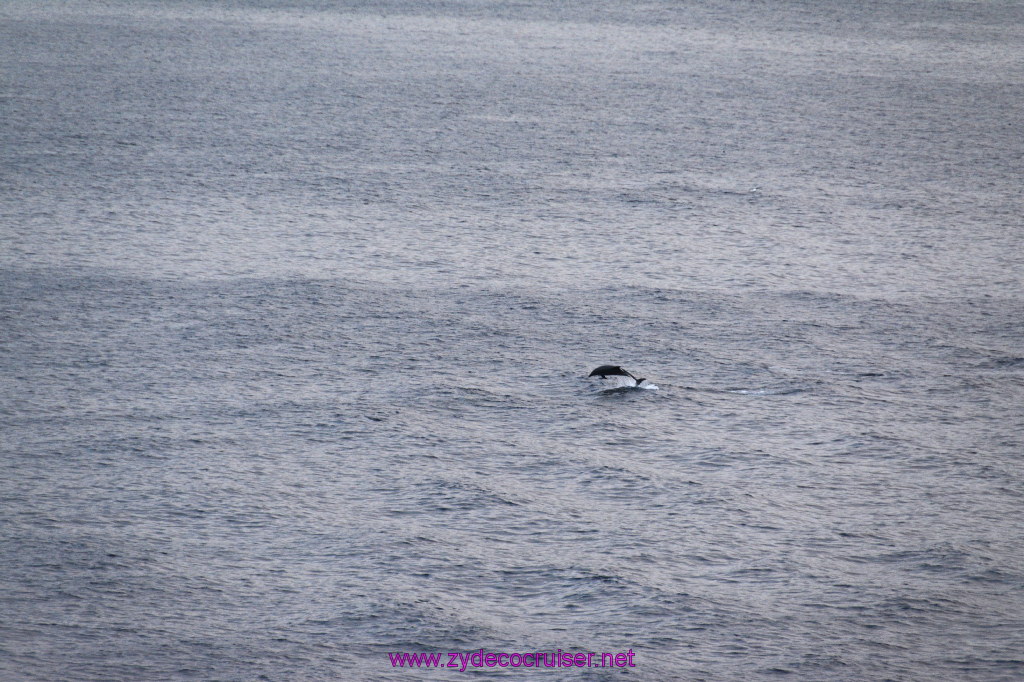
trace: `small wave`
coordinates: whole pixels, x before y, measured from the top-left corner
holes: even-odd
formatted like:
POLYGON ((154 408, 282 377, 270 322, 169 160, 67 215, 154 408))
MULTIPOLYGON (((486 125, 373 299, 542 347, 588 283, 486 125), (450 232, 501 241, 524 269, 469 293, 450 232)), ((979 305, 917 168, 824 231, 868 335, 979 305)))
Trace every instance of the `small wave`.
POLYGON ((600 393, 604 395, 625 394, 643 390, 659 390, 657 385, 646 383, 640 386, 621 386, 606 388, 601 390, 600 393))
POLYGON ((806 390, 804 387, 779 387, 776 388, 742 389, 740 388, 728 389, 724 392, 741 395, 762 396, 788 395, 802 392, 806 390))

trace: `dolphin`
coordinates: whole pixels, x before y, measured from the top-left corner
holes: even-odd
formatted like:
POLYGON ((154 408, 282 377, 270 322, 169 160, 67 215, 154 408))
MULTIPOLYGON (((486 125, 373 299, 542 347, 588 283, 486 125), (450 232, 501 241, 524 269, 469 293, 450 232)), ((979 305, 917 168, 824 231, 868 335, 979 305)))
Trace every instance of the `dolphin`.
POLYGON ((602 365, 593 370, 589 375, 589 377, 598 376, 603 379, 609 376, 624 376, 632 378, 638 387, 646 378, 638 378, 620 366, 606 365, 602 365))

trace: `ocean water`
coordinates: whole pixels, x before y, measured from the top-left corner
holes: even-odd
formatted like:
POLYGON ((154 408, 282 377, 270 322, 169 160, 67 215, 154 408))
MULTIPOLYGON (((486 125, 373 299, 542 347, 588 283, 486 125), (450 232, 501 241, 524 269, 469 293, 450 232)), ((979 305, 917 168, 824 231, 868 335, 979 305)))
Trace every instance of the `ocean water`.
POLYGON ((987 0, 971 2, 381 2, 1 1, 0 29, 0 677, 11 680, 588 679, 1017 680, 1024 674, 1024 4, 987 0), (634 652, 634 667, 396 669, 389 652, 556 652, 634 652), (619 363, 654 386, 610 390, 588 371, 619 363))

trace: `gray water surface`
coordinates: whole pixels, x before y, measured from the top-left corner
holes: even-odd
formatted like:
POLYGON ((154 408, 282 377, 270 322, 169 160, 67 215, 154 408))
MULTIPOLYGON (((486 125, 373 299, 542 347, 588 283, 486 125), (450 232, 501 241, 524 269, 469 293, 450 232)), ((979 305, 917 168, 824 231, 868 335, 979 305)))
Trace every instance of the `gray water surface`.
POLYGON ((401 3, 3 2, 0 10, 0 675, 6 679, 606 679, 1018 679, 1024 675, 1024 186, 1024 6, 1003 2, 401 3), (635 651, 635 668, 393 670, 388 652, 635 651), (658 388, 604 391, 590 368, 620 363, 658 388))

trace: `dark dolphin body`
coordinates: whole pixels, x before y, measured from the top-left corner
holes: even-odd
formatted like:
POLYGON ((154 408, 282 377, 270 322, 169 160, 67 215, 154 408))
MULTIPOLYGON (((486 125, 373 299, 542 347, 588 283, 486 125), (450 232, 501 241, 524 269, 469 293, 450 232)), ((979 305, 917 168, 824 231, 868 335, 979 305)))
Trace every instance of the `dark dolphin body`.
POLYGON ((625 376, 633 378, 637 385, 646 380, 643 378, 638 378, 620 366, 606 365, 602 365, 593 370, 590 374, 589 377, 599 376, 603 379, 608 376, 625 376))

